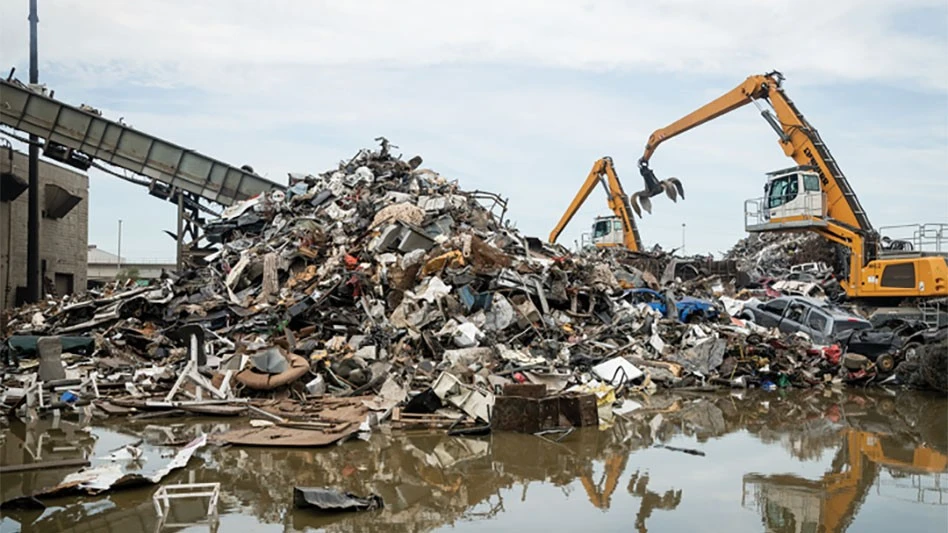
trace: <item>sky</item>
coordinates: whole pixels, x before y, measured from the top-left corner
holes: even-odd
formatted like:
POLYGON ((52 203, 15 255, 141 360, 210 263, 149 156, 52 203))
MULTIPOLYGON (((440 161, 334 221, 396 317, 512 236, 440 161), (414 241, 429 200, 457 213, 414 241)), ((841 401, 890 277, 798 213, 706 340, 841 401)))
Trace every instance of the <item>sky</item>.
MULTIPOLYGON (((422 155, 425 165, 468 189, 491 190, 509 199, 509 218, 526 234, 546 238, 599 156, 612 156, 627 194, 643 187, 636 165, 649 134, 740 84, 749 75, 779 70, 786 76, 785 90, 826 142, 875 226, 948 221, 948 4, 943 0, 844 0, 824 1, 670 0, 647 2, 498 1, 456 2, 177 0, 39 0, 39 78, 64 102, 89 104, 137 129, 235 165, 249 164, 271 180, 286 184, 287 172, 322 173, 384 135, 407 157, 422 155)), ((684 236, 687 253, 720 253, 744 235, 744 200, 761 195, 766 172, 793 165, 754 106, 746 106, 662 144, 650 162, 659 177, 677 176, 685 186, 685 200, 653 199, 653 213, 636 221, 645 246, 680 247, 684 236)), ((95 170, 90 173, 89 243, 114 252, 122 219, 122 255, 128 259, 172 259, 175 242, 161 230, 175 228, 176 207, 148 195, 144 189, 95 170)), ((28 0, 0 1, 0 69, 25 80, 28 74, 28 0)), ((609 214, 604 193, 596 189, 559 241, 571 246, 598 215, 609 214)))

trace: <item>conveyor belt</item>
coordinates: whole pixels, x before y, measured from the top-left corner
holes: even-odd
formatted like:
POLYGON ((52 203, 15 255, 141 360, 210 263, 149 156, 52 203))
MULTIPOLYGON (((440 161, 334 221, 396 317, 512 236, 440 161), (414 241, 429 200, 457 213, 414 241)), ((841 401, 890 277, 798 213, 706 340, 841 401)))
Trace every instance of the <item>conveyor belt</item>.
POLYGON ((35 135, 51 143, 55 143, 177 189, 192 193, 209 201, 228 206, 267 191, 286 188, 252 173, 134 129, 126 125, 106 119, 94 113, 61 102, 32 90, 18 81, 0 80, 0 123, 29 134, 35 135))

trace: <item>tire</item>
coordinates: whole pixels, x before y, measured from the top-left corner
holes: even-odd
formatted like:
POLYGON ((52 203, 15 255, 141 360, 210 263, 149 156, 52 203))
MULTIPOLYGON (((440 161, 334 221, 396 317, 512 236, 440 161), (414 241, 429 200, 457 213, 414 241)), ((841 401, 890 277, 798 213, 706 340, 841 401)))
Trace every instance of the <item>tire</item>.
POLYGON ((875 363, 876 367, 880 370, 885 373, 889 373, 893 371, 895 367, 895 361, 894 357, 890 354, 880 354, 876 359, 875 363))
POLYGON ((909 361, 917 361, 919 354, 919 350, 924 344, 915 340, 904 345, 901 352, 904 360, 909 361))

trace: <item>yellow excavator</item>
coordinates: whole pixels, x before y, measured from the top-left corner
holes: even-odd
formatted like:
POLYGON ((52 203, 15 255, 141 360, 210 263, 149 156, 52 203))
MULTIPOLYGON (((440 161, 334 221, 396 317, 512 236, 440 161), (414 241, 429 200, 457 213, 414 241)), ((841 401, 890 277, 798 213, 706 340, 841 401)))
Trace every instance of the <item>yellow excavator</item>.
POLYGON ((631 214, 632 208, 619 180, 613 164, 612 158, 607 156, 596 161, 579 191, 566 211, 550 235, 549 242, 554 243, 578 210, 583 204, 597 184, 601 184, 607 195, 608 205, 615 215, 610 217, 597 217, 592 228, 592 243, 598 247, 612 247, 623 246, 633 252, 642 251, 642 246, 637 227, 631 214))
POLYGON ((782 89, 783 75, 776 71, 762 75, 750 76, 736 88, 667 126, 655 131, 649 138, 638 166, 646 187, 629 199, 633 209, 640 214, 639 203, 646 212, 651 212, 650 198, 665 192, 675 201, 675 192, 684 198, 680 182, 673 178, 663 181, 658 180, 649 165, 650 158, 662 142, 750 103, 754 103, 777 134, 784 153, 796 162, 797 166, 768 174, 764 197, 745 201, 745 229, 749 232, 812 231, 850 250, 836 270, 840 283, 849 298, 890 299, 948 297, 948 255, 921 251, 925 244, 942 251, 948 243, 948 224, 921 224, 912 226, 913 235, 907 240, 887 241, 873 228, 855 193, 816 130, 803 116, 782 89))
POLYGON ((877 477, 880 467, 887 467, 900 475, 927 474, 940 474, 948 472, 948 457, 928 446, 918 446, 908 453, 887 435, 846 428, 845 433, 845 444, 834 459, 832 469, 819 480, 809 480, 792 474, 768 475, 748 474, 744 476, 745 495, 751 486, 761 510, 766 531, 790 531, 789 523, 796 526, 795 531, 816 531, 828 533, 841 533, 848 528, 877 477))

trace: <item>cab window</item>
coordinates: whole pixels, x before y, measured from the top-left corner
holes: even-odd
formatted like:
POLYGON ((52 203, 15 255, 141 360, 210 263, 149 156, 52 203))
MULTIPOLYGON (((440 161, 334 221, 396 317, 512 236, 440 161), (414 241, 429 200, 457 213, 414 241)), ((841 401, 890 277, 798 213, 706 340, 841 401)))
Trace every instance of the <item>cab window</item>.
POLYGON ((815 175, 809 174, 804 174, 803 177, 804 190, 807 192, 820 192, 820 186, 819 177, 815 175))
POLYGON ((593 226, 593 238, 598 238, 606 236, 610 233, 610 221, 597 221, 593 226))
POLYGON ((776 179, 771 182, 768 203, 768 208, 775 208, 785 204, 791 201, 797 196, 798 190, 798 184, 797 175, 791 175, 776 179))
POLYGON ((614 231, 619 232, 623 231, 622 224, 622 222, 618 220, 614 220, 613 223, 613 227, 614 231))

